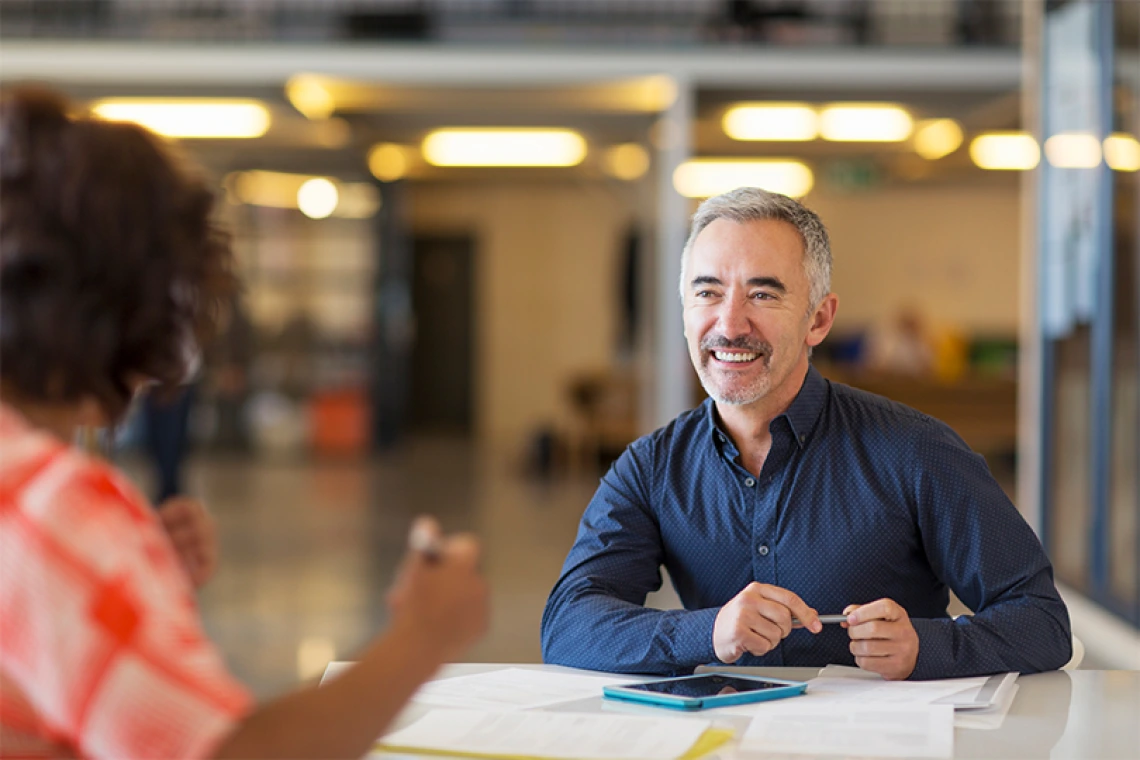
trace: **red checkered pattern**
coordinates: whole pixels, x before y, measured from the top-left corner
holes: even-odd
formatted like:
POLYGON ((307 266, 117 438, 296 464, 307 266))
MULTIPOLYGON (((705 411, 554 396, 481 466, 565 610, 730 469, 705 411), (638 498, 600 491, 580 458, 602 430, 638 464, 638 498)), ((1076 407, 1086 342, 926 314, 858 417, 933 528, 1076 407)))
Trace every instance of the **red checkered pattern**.
POLYGON ((219 655, 202 630, 193 591, 162 528, 144 498, 113 469, 33 429, 13 409, 0 405, 0 756, 49 757, 77 755, 96 758, 193 758, 209 756, 251 706, 249 693, 229 675, 219 655))

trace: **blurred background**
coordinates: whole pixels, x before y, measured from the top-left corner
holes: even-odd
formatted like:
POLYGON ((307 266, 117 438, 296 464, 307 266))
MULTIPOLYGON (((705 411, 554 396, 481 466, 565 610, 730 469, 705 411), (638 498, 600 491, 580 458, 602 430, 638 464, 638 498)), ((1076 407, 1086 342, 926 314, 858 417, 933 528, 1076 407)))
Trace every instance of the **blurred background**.
MULTIPOLYGON (((177 399, 141 405, 116 435, 115 457, 151 494, 179 491, 204 499, 220 521, 222 568, 200 597, 205 620, 235 671, 262 697, 322 672, 327 660, 348 658, 385 623, 385 599, 412 515, 426 511, 483 537, 494 607, 491 631, 470 660, 538 662, 540 612, 599 476, 626 444, 704 398, 685 351, 676 285, 688 217, 702 197, 749 183, 802 198, 831 229, 840 308, 835 328, 813 360, 825 375, 896 399, 943 419, 979 452, 1046 544, 1092 666, 1140 668, 1140 508, 1138 434, 1140 163, 1140 3, 999 0, 0 0, 0 81, 48 83, 113 119, 137 120, 176 141, 217 187, 245 286, 198 378, 177 399)), ((667 581, 655 604, 675 604, 667 581)))

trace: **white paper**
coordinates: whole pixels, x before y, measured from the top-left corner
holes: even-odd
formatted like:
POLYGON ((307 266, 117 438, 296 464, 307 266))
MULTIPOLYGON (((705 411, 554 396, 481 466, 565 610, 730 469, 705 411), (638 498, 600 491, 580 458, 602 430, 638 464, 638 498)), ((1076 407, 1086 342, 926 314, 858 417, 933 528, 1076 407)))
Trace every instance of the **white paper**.
POLYGON ((716 709, 713 714, 746 715, 750 716, 769 715, 806 710, 844 709, 848 707, 887 708, 898 706, 924 706, 967 690, 975 692, 986 682, 987 677, 920 682, 887 681, 873 673, 873 677, 816 678, 809 680, 806 693, 800 696, 716 709))
POLYGON ((994 705, 986 709, 965 711, 959 710, 955 712, 954 724, 956 728, 992 730, 1000 728, 1011 707, 1019 687, 1015 684, 1005 692, 1004 696, 994 705))
POLYGON ((431 706, 473 710, 510 711, 542 707, 564 702, 601 696, 603 686, 630 683, 630 677, 616 678, 548 672, 518 668, 509 668, 501 670, 437 680, 426 683, 411 697, 415 703, 431 706))
POLYGON ((687 752, 710 726, 710 721, 537 711, 499 712, 437 709, 429 712, 410 726, 382 737, 381 743, 389 747, 475 754, 592 760, 673 760, 687 752))
POLYGON ((954 711, 952 706, 915 706, 897 705, 887 706, 831 705, 818 708, 808 706, 806 700, 795 710, 787 709, 768 714, 763 713, 754 718, 741 741, 740 750, 749 753, 837 755, 853 757, 949 758, 953 753, 954 711))

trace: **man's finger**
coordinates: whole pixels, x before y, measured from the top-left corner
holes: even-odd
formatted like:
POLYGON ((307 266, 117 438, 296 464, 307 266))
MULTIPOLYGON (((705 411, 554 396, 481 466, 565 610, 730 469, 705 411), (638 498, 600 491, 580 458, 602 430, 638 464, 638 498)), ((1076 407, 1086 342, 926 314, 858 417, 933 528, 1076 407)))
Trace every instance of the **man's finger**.
POLYGON ((778 638, 774 642, 767 636, 757 632, 753 629, 749 629, 744 632, 740 639, 740 643, 745 651, 756 656, 762 656, 772 651, 779 642, 778 638))
POLYGON ((866 623, 848 627, 848 631, 849 637, 853 640, 889 640, 895 638, 896 631, 892 629, 897 627, 880 620, 876 620, 866 623))
POLYGON ((861 606, 848 614, 848 622, 852 625, 860 625, 873 620, 897 621, 903 619, 906 615, 905 611, 893 600, 884 598, 861 606))
POLYGON ((791 591, 777 586, 767 585, 761 585, 759 591, 763 597, 780 604, 787 608, 790 612, 787 623, 790 631, 791 617, 797 618, 801 625, 815 633, 821 632, 823 626, 819 621, 817 612, 803 601, 798 595, 791 591))

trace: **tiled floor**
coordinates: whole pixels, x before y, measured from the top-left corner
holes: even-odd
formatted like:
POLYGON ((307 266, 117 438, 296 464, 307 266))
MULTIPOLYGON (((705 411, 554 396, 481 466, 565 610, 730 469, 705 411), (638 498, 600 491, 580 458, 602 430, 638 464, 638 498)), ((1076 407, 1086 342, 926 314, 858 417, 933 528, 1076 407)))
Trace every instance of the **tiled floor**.
MULTIPOLYGON (((218 519, 222 538, 222 559, 219 571, 200 597, 208 631, 219 644, 235 673, 261 697, 274 695, 303 679, 319 676, 329 659, 348 659, 385 625, 385 594, 402 553, 408 524, 417 513, 435 513, 449 530, 474 530, 484 542, 484 570, 493 591, 490 633, 467 655, 470 661, 539 662, 539 623, 543 605, 575 533, 578 521, 597 484, 597 474, 565 476, 546 481, 523 474, 516 463, 484 454, 462 440, 425 438, 367 462, 200 457, 190 462, 188 481, 193 492, 205 499, 218 519)), ((129 458, 124 467, 145 484, 149 475, 143 463, 129 458)), ((654 600, 660 606, 672 606, 676 599, 668 588, 654 600)))
MULTIPOLYGON (((437 514, 447 530, 474 530, 484 542, 484 570, 493 591, 490 632, 467 656, 470 661, 540 662, 539 623, 543 605, 576 531, 578 519, 597 485, 596 474, 542 481, 522 474, 514 463, 481 455, 470 445, 458 440, 421 439, 394 453, 365 462, 276 461, 257 459, 196 458, 188 465, 190 490, 204 498, 217 518, 222 538, 221 567, 200 598, 208 630, 219 644, 236 674, 260 696, 274 695, 303 676, 319 675, 328 658, 348 659, 386 622, 385 594, 402 553, 408 526, 418 512, 437 514)), ((148 478, 144 464, 130 459, 125 466, 141 483, 148 478)))

